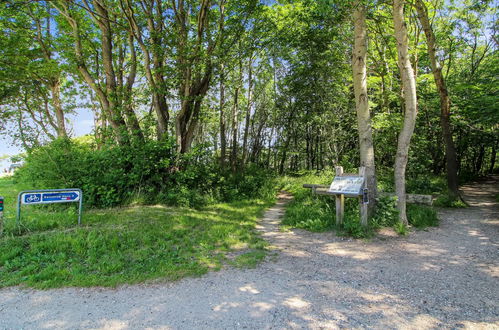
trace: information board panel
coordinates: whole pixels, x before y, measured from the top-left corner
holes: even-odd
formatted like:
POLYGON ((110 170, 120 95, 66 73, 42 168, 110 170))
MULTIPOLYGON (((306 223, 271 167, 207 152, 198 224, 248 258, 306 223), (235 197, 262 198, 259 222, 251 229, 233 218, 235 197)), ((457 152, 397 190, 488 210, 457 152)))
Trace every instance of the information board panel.
POLYGON ((25 192, 21 194, 21 204, 45 204, 54 203, 77 202, 80 200, 80 190, 68 190, 66 191, 39 192, 25 192))
POLYGON ((330 186, 328 191, 332 193, 340 194, 357 196, 362 195, 362 191, 364 184, 364 177, 358 176, 336 176, 330 186))

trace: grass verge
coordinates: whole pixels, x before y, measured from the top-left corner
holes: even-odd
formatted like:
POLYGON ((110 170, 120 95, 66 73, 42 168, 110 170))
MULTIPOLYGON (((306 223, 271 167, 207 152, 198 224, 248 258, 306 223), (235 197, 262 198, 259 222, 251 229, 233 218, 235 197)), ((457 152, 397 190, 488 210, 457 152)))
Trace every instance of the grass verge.
POLYGON ((140 206, 124 208, 93 210, 84 213, 82 226, 77 225, 76 205, 51 205, 44 207, 27 206, 23 210, 23 220, 20 228, 15 225, 15 203, 18 191, 25 188, 17 186, 11 179, 0 179, 0 194, 6 198, 5 227, 4 235, 0 239, 0 287, 19 285, 41 288, 50 288, 68 286, 114 286, 126 283, 130 284, 157 279, 175 280, 187 276, 201 275, 212 269, 219 269, 227 263, 242 267, 253 266, 265 257, 265 242, 253 231, 256 221, 273 200, 251 200, 211 205, 198 210, 160 206, 140 206), (238 251, 238 257, 232 262, 227 256, 232 251, 238 251))

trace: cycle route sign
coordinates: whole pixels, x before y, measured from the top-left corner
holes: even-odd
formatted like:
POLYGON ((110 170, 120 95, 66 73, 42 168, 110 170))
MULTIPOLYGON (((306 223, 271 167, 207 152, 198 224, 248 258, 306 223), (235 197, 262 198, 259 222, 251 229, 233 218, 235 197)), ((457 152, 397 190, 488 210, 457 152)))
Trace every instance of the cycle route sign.
POLYGON ((69 191, 45 192, 26 192, 21 195, 21 204, 44 204, 55 203, 78 202, 81 197, 81 192, 78 190, 67 190, 69 191))
POLYGON ((83 205, 83 194, 81 189, 71 188, 67 189, 38 190, 21 191, 18 196, 17 215, 17 223, 20 223, 21 215, 21 205, 26 205, 47 204, 58 203, 79 202, 78 224, 81 224, 82 211, 83 205))

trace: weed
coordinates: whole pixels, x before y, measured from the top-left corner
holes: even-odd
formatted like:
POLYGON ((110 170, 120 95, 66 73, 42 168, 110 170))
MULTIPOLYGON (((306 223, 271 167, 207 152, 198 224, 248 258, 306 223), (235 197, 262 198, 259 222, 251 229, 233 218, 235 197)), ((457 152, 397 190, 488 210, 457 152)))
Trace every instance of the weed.
POLYGON ((401 222, 397 222, 393 227, 396 233, 402 236, 404 236, 408 234, 408 229, 406 225, 401 222))

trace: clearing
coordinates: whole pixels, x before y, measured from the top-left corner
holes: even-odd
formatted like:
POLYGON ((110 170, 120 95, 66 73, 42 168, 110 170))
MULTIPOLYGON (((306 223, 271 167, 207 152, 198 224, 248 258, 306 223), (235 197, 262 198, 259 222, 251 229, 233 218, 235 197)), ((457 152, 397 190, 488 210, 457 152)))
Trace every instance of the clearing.
POLYGON ((187 278, 177 282, 127 286, 115 288, 68 288, 43 291, 13 287, 0 290, 0 328, 112 328, 116 329, 151 328, 336 328, 340 327, 361 328, 498 328, 499 324, 499 254, 499 208, 495 198, 499 192, 498 178, 462 187, 470 207, 465 209, 444 209, 439 212, 441 219, 440 227, 412 233, 409 237, 383 237, 368 241, 345 239, 330 233, 312 233, 300 230, 282 232, 277 228, 288 196, 283 196, 276 205, 267 211, 259 226, 262 235, 276 250, 275 256, 253 269, 226 269, 196 278, 187 278))

